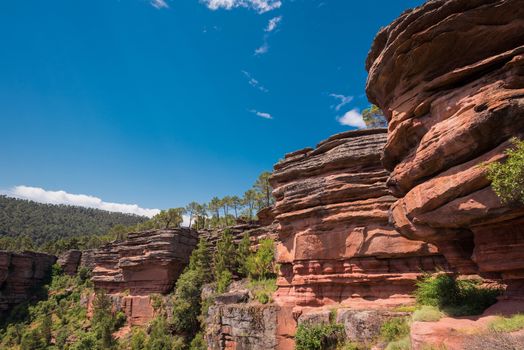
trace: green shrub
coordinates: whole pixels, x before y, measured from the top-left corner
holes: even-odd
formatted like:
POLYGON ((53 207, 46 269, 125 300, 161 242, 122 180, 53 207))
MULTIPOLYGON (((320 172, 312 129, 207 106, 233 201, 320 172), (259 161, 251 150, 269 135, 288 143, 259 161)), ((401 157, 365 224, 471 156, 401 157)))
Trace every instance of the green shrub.
POLYGON ((499 317, 495 320, 490 323, 489 328, 496 332, 512 332, 524 329, 524 314, 517 314, 510 317, 499 317))
POLYGON ((217 276, 217 293, 222 293, 226 292, 231 282, 233 277, 232 273, 228 270, 224 270, 219 273, 221 274, 217 276))
POLYGON ((172 350, 173 344, 173 338, 167 322, 165 318, 161 317, 157 317, 152 321, 150 334, 145 347, 145 350, 172 350))
POLYGON ((497 301, 497 297, 500 293, 499 289, 487 287, 483 287, 481 280, 458 280, 451 276, 443 274, 437 275, 427 275, 417 282, 417 289, 415 293, 417 301, 420 305, 436 306, 450 316, 460 316, 481 314, 485 309, 492 305, 497 301))
POLYGON ((196 335, 193 339, 190 344, 189 350, 207 350, 207 345, 201 332, 200 332, 196 334, 196 335))
POLYGON ((413 321, 428 322, 435 322, 441 319, 443 315, 441 311, 437 308, 433 306, 426 306, 428 305, 423 306, 414 312, 412 317, 413 321))
POLYGON ((404 337, 398 340, 389 343, 385 349, 386 350, 407 350, 411 349, 411 344, 409 336, 404 336, 404 337))
POLYGON ((337 324, 320 324, 316 325, 306 324, 299 324, 295 337, 296 346, 296 350, 325 350, 334 349, 343 342, 344 336, 344 329, 343 325, 337 324))
POLYGON ((130 350, 143 350, 145 349, 146 339, 146 335, 144 331, 140 328, 135 328, 132 333, 130 341, 130 350))
POLYGON ((504 203, 517 202, 524 203, 524 140, 512 139, 513 148, 506 150, 507 158, 505 162, 499 162, 493 163, 488 166, 488 178, 492 181, 491 185, 494 191, 504 203))
POLYGON ((238 272, 240 276, 245 277, 249 276, 249 272, 246 265, 248 258, 251 254, 251 244, 249 232, 245 232, 241 240, 238 245, 237 250, 237 260, 238 272))
POLYGON ((199 329, 200 325, 199 318, 201 314, 201 293, 203 284, 210 281, 209 274, 210 267, 209 260, 209 252, 207 244, 204 239, 200 239, 197 247, 193 252, 191 256, 189 265, 180 276, 176 283, 173 304, 173 325, 176 331, 183 334, 195 334, 199 329))
POLYGON ((406 317, 396 317, 388 320, 383 323, 380 330, 380 336, 384 341, 390 342, 398 340, 405 336, 409 335, 410 327, 408 321, 406 317))
POLYGON ((257 250, 254 254, 249 255, 246 261, 246 269, 251 279, 266 279, 270 278, 274 276, 274 272, 273 265, 275 252, 274 249, 274 241, 268 238, 260 240, 259 246, 257 250))
POLYGON ((270 278, 271 279, 250 280, 247 286, 253 295, 255 299, 259 301, 260 303, 265 304, 272 301, 272 295, 277 289, 276 283, 276 279, 270 278))

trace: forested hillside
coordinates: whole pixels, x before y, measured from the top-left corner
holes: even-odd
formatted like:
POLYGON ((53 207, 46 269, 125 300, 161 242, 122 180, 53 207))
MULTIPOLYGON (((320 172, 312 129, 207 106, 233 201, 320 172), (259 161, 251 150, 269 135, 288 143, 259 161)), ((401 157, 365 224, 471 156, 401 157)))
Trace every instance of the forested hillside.
POLYGON ((47 242, 65 238, 86 235, 98 235, 107 233, 109 229, 117 225, 130 226, 145 222, 148 218, 135 215, 111 212, 95 209, 73 206, 43 204, 4 196, 0 196, 0 236, 18 237, 23 235, 29 237, 35 245, 41 245, 47 242))

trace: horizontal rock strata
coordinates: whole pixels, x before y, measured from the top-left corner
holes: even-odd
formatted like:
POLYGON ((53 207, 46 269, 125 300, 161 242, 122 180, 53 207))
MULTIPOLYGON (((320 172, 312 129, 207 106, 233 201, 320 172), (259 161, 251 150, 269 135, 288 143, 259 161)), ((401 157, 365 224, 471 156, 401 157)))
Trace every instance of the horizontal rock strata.
POLYGON ((102 248, 95 251, 94 258, 93 280, 95 289, 102 289, 109 293, 128 292, 135 295, 146 295, 152 293, 167 293, 172 290, 177 278, 188 263, 190 255, 197 243, 198 236, 196 231, 181 228, 170 230, 154 230, 137 233, 129 233, 127 240, 108 244, 102 248))
POLYGON ((504 159, 504 150, 511 146, 510 138, 524 136, 524 2, 520 0, 437 0, 405 13, 377 35, 367 61, 368 76, 367 91, 369 99, 383 109, 389 121, 389 132, 382 162, 391 173, 387 185, 399 199, 392 207, 391 221, 405 237, 435 243, 446 256, 449 263, 464 273, 480 272, 491 277, 502 276, 509 284, 514 296, 524 293, 519 280, 524 278, 524 207, 505 205, 495 195, 486 176, 486 165, 504 159), (521 286, 511 286, 515 282, 521 286))
POLYGON ((338 134, 321 143, 314 149, 306 149, 286 155, 284 160, 275 165, 275 170, 271 179, 276 203, 274 211, 278 225, 279 240, 277 261, 281 266, 276 299, 280 304, 315 307, 337 303, 349 305, 366 305, 374 307, 399 304, 410 301, 416 278, 424 271, 433 271, 438 267, 447 268, 446 261, 431 244, 405 239, 388 223, 388 210, 395 200, 386 186, 387 172, 383 168, 379 159, 386 140, 386 129, 371 129, 338 134))
POLYGON ((12 307, 22 302, 30 300, 36 295, 34 289, 40 286, 50 278, 51 268, 56 261, 56 257, 51 255, 39 253, 29 252, 16 253, 5 251, 0 251, 0 317, 5 316, 7 311, 12 307))

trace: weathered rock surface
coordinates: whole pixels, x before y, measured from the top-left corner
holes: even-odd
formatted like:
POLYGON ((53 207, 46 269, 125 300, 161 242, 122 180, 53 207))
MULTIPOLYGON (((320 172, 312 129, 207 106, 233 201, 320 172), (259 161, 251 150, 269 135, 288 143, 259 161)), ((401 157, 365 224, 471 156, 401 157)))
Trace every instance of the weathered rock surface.
POLYGON ((154 230, 137 233, 129 233, 127 240, 108 244, 102 248, 95 251, 94 256, 93 282, 96 289, 102 289, 109 293, 128 292, 134 295, 145 295, 153 293, 167 293, 172 289, 178 277, 189 261, 190 255, 197 243, 198 235, 196 231, 183 228, 170 230, 154 230))
MULTIPOLYGON (((502 276, 509 284, 514 296, 519 294, 511 282, 524 278, 524 207, 504 205, 493 192, 486 176, 486 164, 502 160, 511 138, 524 136, 524 2, 520 0, 437 0, 405 13, 377 35, 367 60, 368 77, 367 92, 369 99, 383 109, 389 121, 388 139, 384 150, 383 163, 391 172, 387 185, 399 199, 392 207, 391 220, 399 232, 406 237, 436 244, 454 267, 465 273, 481 272, 492 277, 502 276)), ((524 298, 524 291, 520 286, 520 296, 524 298)))
POLYGON ((76 250, 70 250, 65 252, 60 255, 57 262, 65 273, 71 275, 75 275, 80 267, 85 267, 91 271, 94 267, 94 255, 95 249, 89 250, 82 250, 84 251, 76 250))
POLYGON ((334 323, 343 325, 344 329, 345 337, 348 342, 354 342, 371 346, 379 338, 382 325, 389 319, 401 317, 408 317, 409 313, 384 310, 363 310, 343 308, 329 310, 325 309, 314 309, 308 312, 301 314, 298 319, 298 324, 325 324, 334 323))
POLYGON ((276 200, 275 213, 280 241, 277 260, 281 267, 276 301, 281 304, 316 307, 336 303, 361 306, 367 304, 373 307, 396 305, 410 301, 415 281, 422 271, 431 271, 438 267, 446 268, 446 262, 433 245, 422 242, 409 240, 401 236, 388 222, 388 210, 395 200, 386 187, 387 172, 382 167, 380 157, 386 138, 386 129, 370 129, 338 134, 319 144, 316 149, 306 149, 286 155, 285 159, 277 164, 271 180, 276 200))
POLYGON ((265 305, 253 302, 249 303, 237 303, 236 299, 230 303, 224 303, 225 299, 222 297, 220 304, 215 304, 209 308, 206 323, 206 333, 205 337, 210 350, 235 350, 239 349, 262 350, 275 349, 277 345, 276 336, 278 306, 273 304, 265 305))
POLYGON ((0 316, 5 315, 6 311, 17 304, 31 299, 35 296, 33 289, 43 284, 50 275, 52 265, 56 262, 56 257, 51 255, 41 253, 29 252, 16 253, 5 251, 0 251, 0 316))

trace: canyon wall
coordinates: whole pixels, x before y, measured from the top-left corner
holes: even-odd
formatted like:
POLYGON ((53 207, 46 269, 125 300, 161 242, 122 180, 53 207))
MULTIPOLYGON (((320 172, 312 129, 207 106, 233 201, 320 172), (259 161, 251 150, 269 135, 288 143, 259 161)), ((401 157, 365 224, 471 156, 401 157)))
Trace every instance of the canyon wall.
POLYGON ((275 212, 278 228, 279 240, 277 261, 281 267, 277 296, 281 303, 303 307, 316 307, 333 304, 372 306, 398 305, 410 301, 416 278, 424 271, 432 271, 437 267, 446 268, 446 263, 435 247, 427 243, 409 240, 401 236, 388 222, 388 210, 395 200, 385 185, 388 174, 381 165, 380 156, 386 140, 386 130, 382 129, 351 131, 336 135, 319 144, 316 149, 306 149, 286 155, 285 159, 277 164, 271 180, 276 201, 275 212))
POLYGON ((40 253, 28 252, 16 253, 4 251, 0 251, 0 316, 4 316, 10 308, 22 302, 31 300, 36 295, 35 289, 42 285, 50 276, 52 265, 57 261, 55 256, 40 253))
POLYGON ((137 233, 130 233, 126 240, 107 244, 93 253, 94 267, 92 273, 92 280, 96 290, 103 290, 112 295, 117 308, 121 308, 126 313, 128 320, 131 325, 146 323, 155 315, 151 301, 151 294, 166 294, 172 290, 178 277, 189 262, 189 258, 198 241, 198 235, 196 231, 185 228, 153 230, 137 233))
POLYGON ((481 273, 488 276, 504 278, 509 285, 508 295, 524 297, 524 207, 520 204, 506 205, 501 202, 491 188, 486 175, 486 164, 503 160, 511 138, 524 136, 524 0, 439 0, 429 2, 418 8, 406 12, 376 36, 367 60, 368 77, 367 92, 369 99, 383 109, 389 122, 389 131, 382 161, 390 174, 386 185, 398 199, 392 206, 391 221, 403 236, 432 243, 438 246, 453 267, 464 273, 481 273))

